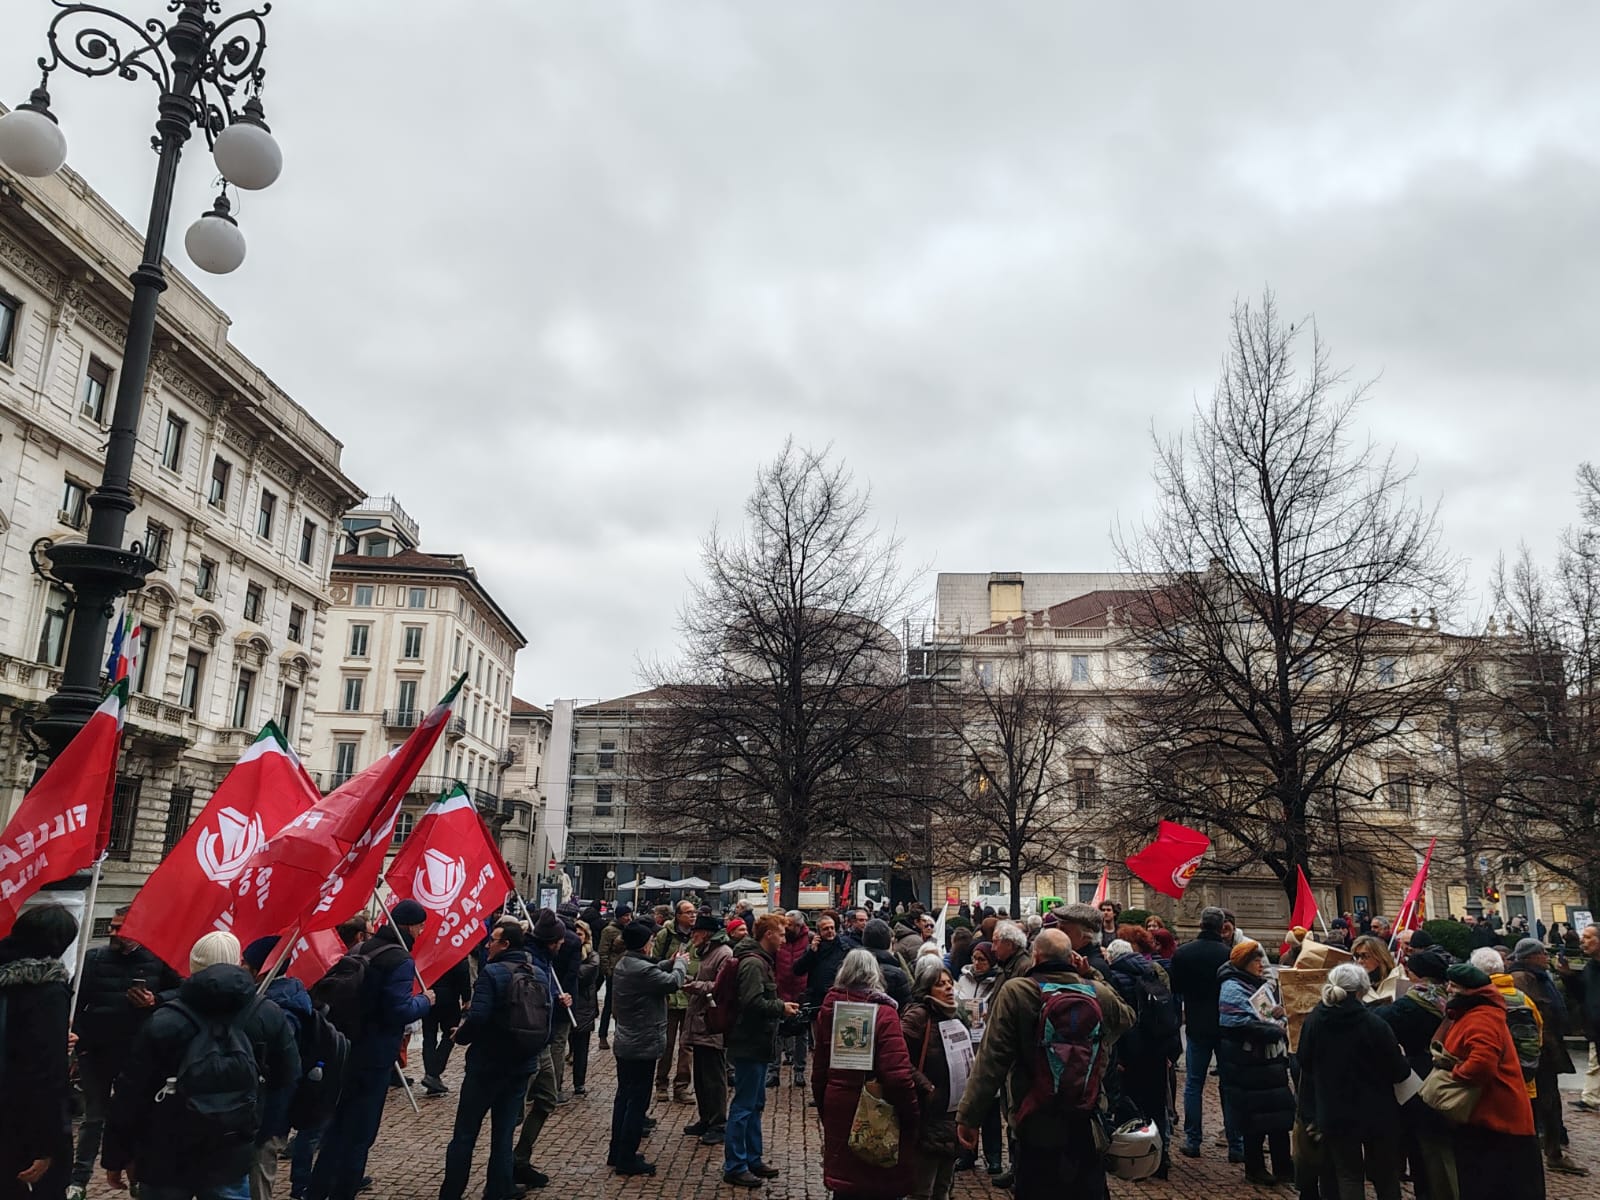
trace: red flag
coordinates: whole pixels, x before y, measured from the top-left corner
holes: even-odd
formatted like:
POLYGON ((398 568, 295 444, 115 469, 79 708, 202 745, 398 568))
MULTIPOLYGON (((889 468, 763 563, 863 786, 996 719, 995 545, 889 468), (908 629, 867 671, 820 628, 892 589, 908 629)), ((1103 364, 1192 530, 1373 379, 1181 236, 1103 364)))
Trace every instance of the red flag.
POLYGON ((493 836, 459 783, 429 808, 384 876, 395 900, 414 899, 428 912, 427 922, 413 945, 412 954, 424 984, 429 986, 464 957, 483 934, 482 918, 503 900, 513 885, 493 836))
POLYGON ((1436 840, 1431 838, 1424 860, 1407 893, 1395 923, 1394 933, 1407 929, 1415 930, 1421 926, 1422 897, 1436 840))
POLYGON ((95 862, 109 840, 111 803, 128 690, 125 682, 114 685, 100 705, 25 796, 14 816, 0 833, 0 935, 8 933, 24 901, 45 884, 63 879, 95 862))
POLYGON ((298 936, 290 949, 291 960, 285 974, 300 980, 308 989, 318 982, 345 953, 345 947, 338 934, 331 930, 321 930, 298 936))
POLYGON ((1202 832, 1173 822, 1161 820, 1154 843, 1124 860, 1132 873, 1158 891, 1171 896, 1180 898, 1197 870, 1200 862, 1212 841, 1202 832))
MULTIPOLYGON (((1302 868, 1297 865, 1297 885, 1296 896, 1289 922, 1290 931, 1296 928, 1311 930, 1318 914, 1318 908, 1310 885, 1302 868)), ((1280 954, 1286 953, 1290 943, 1286 940, 1280 945, 1280 954)))
POLYGON ((298 924, 300 933, 331 929, 364 906, 376 885, 401 801, 447 725, 454 702, 467 677, 463 674, 402 745, 325 797, 268 840, 236 882, 235 933, 243 944, 264 935, 278 934, 298 924))
POLYGON ((1097 907, 1105 901, 1108 893, 1109 875, 1109 869, 1107 866, 1103 871, 1091 902, 1093 906, 1097 907))
POLYGON ((319 800, 318 792, 276 725, 269 722, 224 779, 193 824, 140 890, 125 921, 123 934, 147 947, 182 976, 187 974, 191 946, 205 932, 232 928, 236 881, 266 841, 319 800))

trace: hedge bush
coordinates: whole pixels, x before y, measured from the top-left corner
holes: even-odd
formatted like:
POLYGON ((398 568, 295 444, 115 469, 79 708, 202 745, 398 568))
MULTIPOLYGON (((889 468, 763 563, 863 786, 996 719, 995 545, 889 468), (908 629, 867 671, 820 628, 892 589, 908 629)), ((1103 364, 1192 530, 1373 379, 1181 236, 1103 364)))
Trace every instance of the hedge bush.
POLYGON ((1449 920, 1430 920, 1423 923, 1422 928, 1437 944, 1445 949, 1458 960, 1464 961, 1469 957, 1471 950, 1470 930, 1464 924, 1449 920))
POLYGON ((1138 908, 1125 908, 1118 917, 1118 924, 1134 924, 1142 926, 1151 914, 1149 910, 1138 908))

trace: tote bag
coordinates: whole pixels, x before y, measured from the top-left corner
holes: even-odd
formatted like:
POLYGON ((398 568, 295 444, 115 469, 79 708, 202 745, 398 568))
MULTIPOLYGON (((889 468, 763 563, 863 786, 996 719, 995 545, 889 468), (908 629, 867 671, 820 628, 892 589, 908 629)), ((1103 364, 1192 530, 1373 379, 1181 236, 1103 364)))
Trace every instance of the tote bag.
POLYGON ((894 1167, 899 1161, 900 1131, 897 1115, 892 1105, 882 1099, 877 1081, 868 1081, 863 1085, 852 1120, 847 1145, 851 1152, 870 1165, 882 1168, 894 1167))

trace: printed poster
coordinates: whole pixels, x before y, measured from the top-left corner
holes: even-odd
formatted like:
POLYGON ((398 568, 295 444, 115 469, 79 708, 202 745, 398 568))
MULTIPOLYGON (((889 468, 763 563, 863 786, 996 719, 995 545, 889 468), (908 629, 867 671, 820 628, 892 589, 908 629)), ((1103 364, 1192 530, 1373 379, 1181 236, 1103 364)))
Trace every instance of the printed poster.
POLYGON ((960 1020, 941 1020, 939 1026, 950 1082, 948 1111, 954 1113, 962 1097, 974 1058, 974 1045, 968 1029, 960 1020))
POLYGON ((1291 1052, 1297 1051, 1300 1032, 1304 1019, 1321 1001, 1321 990, 1329 975, 1329 969, 1284 969, 1279 972, 1278 981, 1282 996, 1282 1004, 1287 1014, 1287 1027, 1288 1047, 1291 1052))
POLYGON ((876 1018, 878 1006, 873 1003, 841 1002, 834 1005, 832 1015, 830 1066, 838 1068, 871 1071, 874 1064, 876 1018))

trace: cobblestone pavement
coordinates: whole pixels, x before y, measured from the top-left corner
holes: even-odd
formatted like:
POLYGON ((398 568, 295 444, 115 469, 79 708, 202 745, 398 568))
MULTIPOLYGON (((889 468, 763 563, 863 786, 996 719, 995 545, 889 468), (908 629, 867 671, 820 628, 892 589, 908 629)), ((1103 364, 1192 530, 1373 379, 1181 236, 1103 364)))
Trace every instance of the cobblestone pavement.
MULTIPOLYGON (((545 1128, 535 1153, 535 1164, 552 1177, 547 1189, 529 1195, 564 1200, 582 1196, 682 1200, 736 1196, 742 1191, 721 1183, 721 1147, 705 1147, 679 1131, 696 1117, 692 1104, 654 1102, 651 1113, 660 1123, 644 1145, 644 1154, 659 1167, 655 1178, 619 1179, 604 1166, 614 1082, 614 1060, 609 1052, 593 1049, 587 1094, 558 1109, 545 1128)), ((452 1096, 424 1099, 418 1091, 421 1116, 413 1114, 400 1092, 392 1092, 370 1167, 375 1183, 371 1200, 436 1200, 455 1107, 452 1096)), ((821 1138, 814 1111, 805 1104, 810 1090, 791 1087, 787 1069, 781 1087, 769 1089, 764 1128, 767 1161, 783 1173, 758 1194, 776 1200, 828 1200, 820 1176, 821 1138)), ((1164 1182, 1129 1183, 1112 1180, 1111 1195, 1156 1200, 1214 1200, 1226 1196, 1293 1197, 1292 1188, 1258 1189, 1244 1185, 1241 1167, 1227 1165, 1225 1149, 1215 1143, 1220 1124, 1214 1078, 1207 1087, 1207 1143, 1201 1160, 1173 1156, 1172 1178, 1164 1182)), ((1586 1114, 1567 1108, 1573 1156, 1597 1172, 1590 1179, 1551 1174, 1547 1183, 1549 1200, 1591 1200, 1600 1194, 1600 1114, 1586 1114)), ((1010 1194, 995 1190, 982 1171, 957 1175, 956 1200, 1004 1200, 1010 1194)), ((480 1197, 487 1126, 479 1143, 468 1200, 480 1197)), ((453 1086, 459 1081, 462 1054, 457 1050, 444 1079, 453 1086)))

